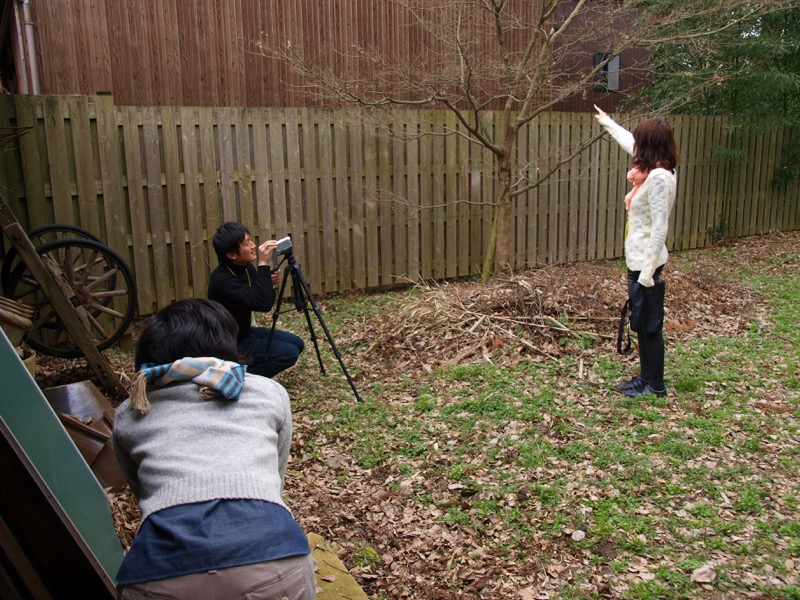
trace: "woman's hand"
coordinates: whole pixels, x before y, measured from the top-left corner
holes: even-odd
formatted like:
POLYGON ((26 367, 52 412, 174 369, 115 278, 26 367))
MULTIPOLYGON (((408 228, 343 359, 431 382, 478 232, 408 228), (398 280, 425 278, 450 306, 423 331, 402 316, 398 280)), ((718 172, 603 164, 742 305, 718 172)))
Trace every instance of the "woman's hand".
POLYGON ((647 288, 653 287, 655 285, 653 275, 647 276, 641 273, 638 279, 638 283, 644 287, 647 288))
POLYGON ((596 109, 597 113, 595 117, 598 121, 604 117, 608 114, 605 112, 595 104, 594 107, 596 109))

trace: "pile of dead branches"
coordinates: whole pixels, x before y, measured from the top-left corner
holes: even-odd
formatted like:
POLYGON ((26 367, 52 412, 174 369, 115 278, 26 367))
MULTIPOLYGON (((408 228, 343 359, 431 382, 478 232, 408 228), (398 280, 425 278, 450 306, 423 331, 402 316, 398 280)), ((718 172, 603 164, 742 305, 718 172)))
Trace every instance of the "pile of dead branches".
POLYGON ((397 307, 360 324, 348 342, 366 345, 367 349, 359 355, 361 359, 379 358, 399 360, 398 368, 418 362, 426 369, 442 364, 456 364, 475 359, 502 364, 513 362, 523 353, 529 353, 532 360, 553 360, 561 357, 574 342, 581 347, 588 347, 600 341, 612 339, 616 320, 614 307, 624 301, 624 291, 615 279, 619 274, 612 270, 598 283, 572 279, 568 268, 557 266, 530 271, 486 283, 419 283, 397 307))
MULTIPOLYGON (((484 284, 468 282, 418 284, 399 301, 379 314, 366 317, 346 329, 349 333, 345 341, 365 349, 357 354, 357 360, 373 362, 377 357, 391 369, 420 367, 428 371, 437 366, 483 361, 505 366, 518 362, 523 355, 529 360, 540 362, 578 355, 604 345, 612 349, 616 336, 620 310, 627 296, 626 273, 618 265, 593 263, 551 266, 522 272, 484 284)), ((700 336, 726 335, 744 330, 755 316, 752 295, 729 282, 723 282, 706 275, 673 269, 665 273, 668 291, 665 335, 674 339, 688 339, 700 336)))

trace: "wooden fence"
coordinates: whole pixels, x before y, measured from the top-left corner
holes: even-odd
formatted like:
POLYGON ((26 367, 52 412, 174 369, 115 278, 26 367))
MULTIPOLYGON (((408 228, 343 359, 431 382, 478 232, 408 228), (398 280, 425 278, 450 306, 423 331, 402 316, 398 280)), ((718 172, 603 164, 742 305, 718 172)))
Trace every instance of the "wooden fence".
MULTIPOLYGON (((391 116, 391 127, 406 138, 387 136, 356 113, 314 109, 118 107, 106 96, 7 96, 0 104, 0 125, 33 129, 4 150, 0 178, 4 197, 26 228, 55 223, 79 225, 95 233, 129 262, 139 286, 139 312, 146 315, 180 297, 205 296, 209 272, 217 264, 209 243, 215 229, 225 220, 241 220, 259 240, 292 235, 295 253, 314 294, 387 286, 409 280, 464 277, 478 272, 489 235, 495 189, 494 166, 489 152, 457 135, 459 123, 446 111, 404 111, 391 116)), ((772 182, 786 148, 798 142, 796 131, 730 131, 722 118, 684 116, 671 118, 683 157, 678 173, 679 188, 667 244, 674 250, 708 246, 719 234, 734 237, 800 228, 800 184, 777 188, 772 182)), ((562 262, 621 258, 627 159, 613 142, 604 138, 562 165, 546 183, 515 199, 513 241, 515 268, 562 262)), ((564 156, 599 129, 591 114, 551 113, 532 121, 519 137, 517 167, 530 173, 546 170, 554 156, 564 156)))

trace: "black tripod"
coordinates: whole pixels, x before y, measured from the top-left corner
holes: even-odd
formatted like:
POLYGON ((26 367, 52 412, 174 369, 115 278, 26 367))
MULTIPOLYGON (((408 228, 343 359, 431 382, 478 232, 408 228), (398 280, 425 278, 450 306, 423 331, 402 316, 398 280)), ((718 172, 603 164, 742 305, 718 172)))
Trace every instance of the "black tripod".
POLYGON ((308 307, 309 302, 321 326, 358 403, 363 401, 359 394, 328 329, 307 283, 303 277, 300 267, 290 250, 285 253, 283 261, 287 262, 284 272, 280 289, 276 302, 266 353, 269 354, 276 323, 280 314, 283 297, 287 281, 291 275, 292 294, 296 310, 304 312, 311 339, 314 345, 322 375, 326 374, 320 353, 317 337, 313 326, 308 307))

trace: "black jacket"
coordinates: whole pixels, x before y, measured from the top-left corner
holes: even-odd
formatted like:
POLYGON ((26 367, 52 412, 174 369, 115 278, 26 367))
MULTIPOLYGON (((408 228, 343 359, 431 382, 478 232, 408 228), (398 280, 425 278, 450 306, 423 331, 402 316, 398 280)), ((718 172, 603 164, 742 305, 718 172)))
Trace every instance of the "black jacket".
POLYGON ((242 267, 227 261, 221 264, 211 273, 208 289, 208 299, 220 302, 234 317, 239 328, 238 340, 242 340, 250 334, 252 311, 265 312, 271 310, 275 295, 271 275, 271 270, 268 265, 255 267, 252 263, 242 267))

